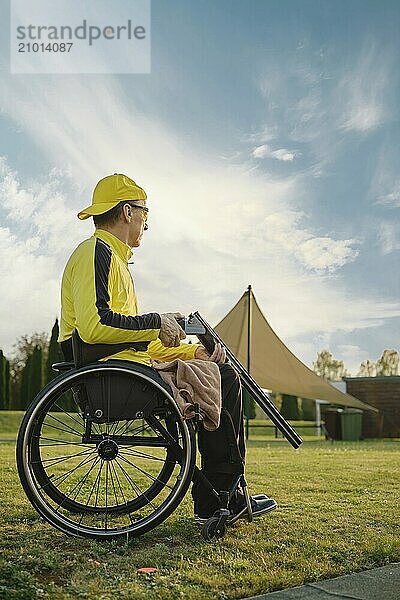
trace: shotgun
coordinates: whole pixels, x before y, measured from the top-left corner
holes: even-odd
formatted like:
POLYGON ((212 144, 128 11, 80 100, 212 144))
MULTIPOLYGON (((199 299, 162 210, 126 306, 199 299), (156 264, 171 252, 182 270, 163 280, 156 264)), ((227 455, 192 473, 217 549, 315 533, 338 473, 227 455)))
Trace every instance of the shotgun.
POLYGON ((300 436, 292 427, 280 413, 270 398, 251 376, 215 331, 200 314, 196 311, 184 319, 178 319, 178 323, 188 335, 196 335, 209 353, 212 354, 217 342, 221 344, 226 350, 227 360, 235 369, 239 374, 242 384, 264 412, 281 432, 290 444, 296 449, 299 447, 303 440, 300 436))

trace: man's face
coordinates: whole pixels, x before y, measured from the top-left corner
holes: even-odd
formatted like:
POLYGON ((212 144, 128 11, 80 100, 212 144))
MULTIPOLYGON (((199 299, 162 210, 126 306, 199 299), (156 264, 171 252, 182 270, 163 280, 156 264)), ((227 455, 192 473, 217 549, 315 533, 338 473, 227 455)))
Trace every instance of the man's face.
POLYGON ((145 200, 137 200, 128 207, 124 209, 129 215, 129 210, 131 215, 131 220, 129 224, 128 244, 132 247, 136 247, 140 246, 141 241, 145 228, 147 217, 147 211, 139 207, 145 207, 146 209, 146 204, 145 200))

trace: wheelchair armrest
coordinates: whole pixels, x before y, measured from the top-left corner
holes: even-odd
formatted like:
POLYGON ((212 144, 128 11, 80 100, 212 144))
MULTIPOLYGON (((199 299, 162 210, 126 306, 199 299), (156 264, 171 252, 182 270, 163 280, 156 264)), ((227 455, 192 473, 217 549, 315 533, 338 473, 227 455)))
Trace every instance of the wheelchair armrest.
POLYGON ((68 361, 70 362, 57 362, 52 364, 52 369, 57 372, 66 371, 74 368, 74 366, 75 366, 73 361, 68 361))

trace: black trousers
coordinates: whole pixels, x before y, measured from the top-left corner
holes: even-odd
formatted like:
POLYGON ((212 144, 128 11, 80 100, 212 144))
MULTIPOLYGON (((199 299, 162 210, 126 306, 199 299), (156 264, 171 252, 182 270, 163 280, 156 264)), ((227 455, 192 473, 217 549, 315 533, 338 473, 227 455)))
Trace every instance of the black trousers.
MULTIPOLYGON (((219 492, 223 490, 228 491, 232 486, 238 476, 244 472, 245 447, 243 421, 242 394, 240 377, 234 369, 228 364, 219 365, 221 377, 222 391, 222 404, 220 424, 217 430, 209 432, 200 424, 198 432, 198 445, 201 456, 201 471, 209 483, 219 492)), ((201 476, 195 476, 192 488, 192 495, 195 505, 195 513, 200 514, 210 514, 220 507, 218 502, 201 476)), ((232 500, 236 502, 236 492, 232 500)))
POLYGON ((222 473, 236 475, 242 470, 245 454, 241 384, 239 374, 228 364, 218 365, 220 370, 222 390, 222 403, 220 425, 216 431, 207 431, 201 424, 198 433, 198 445, 202 460, 202 470, 207 473, 222 473))

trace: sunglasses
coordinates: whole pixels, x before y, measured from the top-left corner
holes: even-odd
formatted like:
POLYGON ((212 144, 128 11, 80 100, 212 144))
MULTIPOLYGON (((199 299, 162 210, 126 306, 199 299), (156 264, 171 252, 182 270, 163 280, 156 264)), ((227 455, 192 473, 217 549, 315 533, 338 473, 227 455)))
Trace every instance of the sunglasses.
POLYGON ((143 215, 144 220, 145 224, 144 230, 147 230, 148 228, 147 221, 149 210, 148 208, 149 207, 132 204, 131 205, 128 201, 129 206, 133 208, 138 208, 142 210, 144 214, 143 215))

